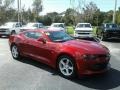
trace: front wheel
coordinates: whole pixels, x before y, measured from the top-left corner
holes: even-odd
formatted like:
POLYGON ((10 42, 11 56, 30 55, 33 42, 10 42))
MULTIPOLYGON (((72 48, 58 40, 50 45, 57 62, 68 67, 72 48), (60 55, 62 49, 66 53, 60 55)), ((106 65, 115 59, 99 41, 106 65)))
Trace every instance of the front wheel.
POLYGON ((12 57, 15 59, 20 59, 21 55, 20 57, 20 54, 18 50, 18 47, 16 45, 12 45, 11 48, 12 57))
POLYGON ((61 75, 66 78, 72 78, 76 76, 75 64, 73 60, 71 60, 73 59, 67 56, 61 56, 60 58, 59 56, 58 63, 58 69, 61 75))

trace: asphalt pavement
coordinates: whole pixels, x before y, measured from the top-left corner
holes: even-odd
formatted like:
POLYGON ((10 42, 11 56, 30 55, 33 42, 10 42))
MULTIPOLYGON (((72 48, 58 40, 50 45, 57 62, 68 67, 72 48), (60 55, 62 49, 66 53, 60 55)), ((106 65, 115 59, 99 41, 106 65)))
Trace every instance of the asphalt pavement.
POLYGON ((100 42, 109 48, 111 53, 111 59, 110 64, 111 62, 111 70, 104 74, 96 76, 91 76, 78 79, 78 78, 71 80, 66 79, 58 75, 58 73, 54 70, 48 66, 28 58, 23 58, 22 60, 18 61, 13 59, 10 52, 7 38, 0 38, 0 90, 97 90, 109 90, 107 89, 116 90, 120 90, 120 40, 111 40, 104 42, 100 42))

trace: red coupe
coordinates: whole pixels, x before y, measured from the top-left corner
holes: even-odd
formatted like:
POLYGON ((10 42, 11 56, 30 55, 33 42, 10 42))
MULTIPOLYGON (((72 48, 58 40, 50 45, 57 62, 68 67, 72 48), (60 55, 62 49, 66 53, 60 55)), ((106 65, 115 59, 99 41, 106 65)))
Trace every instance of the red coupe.
POLYGON ((86 75, 97 74, 105 72, 108 70, 110 65, 109 66, 110 55, 109 50, 104 46, 99 43, 90 41, 80 40, 76 40, 64 32, 62 31, 43 30, 39 29, 41 30, 29 30, 21 33, 17 35, 14 35, 10 36, 9 41, 9 43, 11 50, 12 55, 14 59, 18 59, 22 56, 26 57, 30 57, 35 60, 37 60, 50 66, 58 70, 61 74, 62 75, 67 78, 71 78, 75 76, 76 75, 86 75))

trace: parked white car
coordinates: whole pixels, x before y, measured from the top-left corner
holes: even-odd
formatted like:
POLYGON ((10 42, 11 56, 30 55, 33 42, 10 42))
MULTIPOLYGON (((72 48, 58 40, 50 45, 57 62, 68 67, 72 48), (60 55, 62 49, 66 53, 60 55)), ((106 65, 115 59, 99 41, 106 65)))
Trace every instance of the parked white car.
POLYGON ((23 25, 19 22, 8 22, 4 24, 5 25, 0 26, 0 36, 7 36, 21 32, 20 31, 20 27, 23 25))
POLYGON ((74 37, 93 37, 93 32, 92 34, 93 29, 90 23, 78 23, 75 28, 74 33, 74 37))
POLYGON ((43 28, 43 24, 42 23, 38 23, 34 22, 35 23, 30 22, 32 23, 28 23, 24 26, 20 28, 20 30, 21 32, 27 30, 32 29, 36 29, 43 28))
POLYGON ((58 30, 65 31, 66 33, 66 28, 65 23, 52 23, 50 27, 47 29, 52 30, 58 30))

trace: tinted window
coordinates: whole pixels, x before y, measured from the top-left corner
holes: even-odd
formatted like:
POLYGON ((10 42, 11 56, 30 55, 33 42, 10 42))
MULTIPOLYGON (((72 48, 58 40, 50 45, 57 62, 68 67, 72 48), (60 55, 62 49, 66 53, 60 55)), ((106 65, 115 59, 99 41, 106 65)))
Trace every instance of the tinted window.
POLYGON ((37 32, 26 32, 25 35, 26 37, 36 39, 40 38, 42 35, 41 33, 37 32))
POLYGON ((42 22, 40 25, 39 23, 39 28, 42 28, 43 26, 42 22))
POLYGON ((33 27, 37 27, 38 29, 38 24, 34 24, 33 27))
POLYGON ((54 24, 53 27, 60 27, 64 28, 64 25, 62 24, 54 24))
POLYGON ((118 26, 115 24, 106 24, 106 28, 116 28, 118 26))
POLYGON ((20 27, 20 23, 16 23, 15 27, 20 27))

